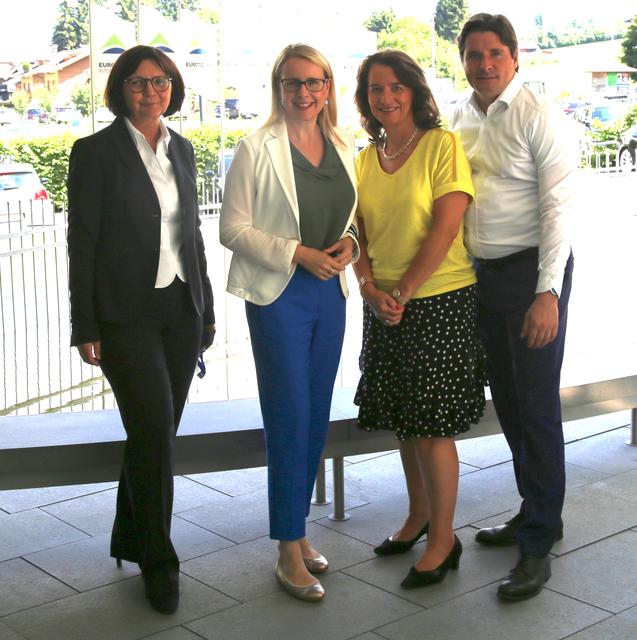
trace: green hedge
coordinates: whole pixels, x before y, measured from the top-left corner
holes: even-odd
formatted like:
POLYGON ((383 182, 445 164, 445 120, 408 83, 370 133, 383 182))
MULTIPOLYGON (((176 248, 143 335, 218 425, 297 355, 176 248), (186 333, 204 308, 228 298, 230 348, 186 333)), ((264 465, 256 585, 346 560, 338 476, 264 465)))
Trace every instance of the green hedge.
MULTIPOLYGON (((67 206, 66 183, 69 155, 76 136, 69 132, 63 134, 42 138, 25 139, 20 137, 10 141, 0 141, 0 158, 15 162, 31 163, 40 177, 44 182, 57 209, 67 206)), ((217 171, 220 143, 220 129, 218 125, 204 125, 184 131, 184 136, 192 142, 195 152, 198 174, 203 177, 205 170, 217 171)), ((226 148, 232 148, 248 132, 236 130, 225 133, 226 148)))
POLYGON ((66 206, 66 180, 69 154, 75 138, 70 132, 65 134, 42 138, 25 139, 19 138, 5 142, 0 142, 0 156, 15 162, 32 164, 40 177, 45 183, 51 197, 57 208, 66 206))

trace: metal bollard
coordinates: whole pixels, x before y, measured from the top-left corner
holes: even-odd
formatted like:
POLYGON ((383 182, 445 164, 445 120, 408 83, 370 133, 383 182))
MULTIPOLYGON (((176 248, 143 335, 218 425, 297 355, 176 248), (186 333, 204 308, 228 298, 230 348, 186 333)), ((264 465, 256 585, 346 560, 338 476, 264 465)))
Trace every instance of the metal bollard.
POLYGON ((350 515, 345 513, 344 494, 344 461, 343 457, 334 457, 333 462, 334 492, 334 512, 328 516, 329 519, 335 521, 344 521, 349 519, 350 515))
POLYGON ((630 446, 637 446, 637 408, 633 408, 631 411, 631 435, 630 440, 626 441, 626 444, 630 446))
POLYGON ((326 498, 325 462, 325 458, 321 458, 317 472, 316 480, 314 497, 311 503, 318 506, 323 506, 331 503, 330 499, 326 498))

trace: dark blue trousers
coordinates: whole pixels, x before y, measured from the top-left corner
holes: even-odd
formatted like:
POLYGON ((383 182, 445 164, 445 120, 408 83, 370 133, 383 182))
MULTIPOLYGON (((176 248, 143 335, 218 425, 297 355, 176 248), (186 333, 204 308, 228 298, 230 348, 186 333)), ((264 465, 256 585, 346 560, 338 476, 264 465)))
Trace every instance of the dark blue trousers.
POLYGON ((541 349, 529 349, 520 334, 526 312, 534 300, 538 268, 537 252, 505 264, 475 261, 478 280, 479 325, 486 349, 489 380, 494 406, 504 434, 511 449, 516 482, 522 501, 520 512, 523 517, 518 536, 520 553, 541 557, 549 553, 560 525, 565 491, 564 443, 559 392, 573 265, 572 253, 566 265, 559 303, 559 327, 556 339, 541 349))
POLYGON ((279 540, 295 540, 305 536, 305 519, 308 514, 315 480, 326 437, 333 389, 341 353, 345 324, 345 300, 337 277, 323 282, 298 266, 294 275, 283 293, 272 304, 261 306, 246 302, 246 311, 256 368, 260 402, 265 432, 267 453, 270 527, 270 537, 279 540))

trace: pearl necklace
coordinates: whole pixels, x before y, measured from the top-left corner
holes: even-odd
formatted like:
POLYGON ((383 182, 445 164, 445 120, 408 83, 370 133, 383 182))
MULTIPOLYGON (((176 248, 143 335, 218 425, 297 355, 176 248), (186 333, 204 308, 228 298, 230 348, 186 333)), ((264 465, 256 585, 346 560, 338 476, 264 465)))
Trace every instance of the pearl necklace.
POLYGON ((381 153, 385 160, 393 160, 397 158, 402 155, 414 139, 419 129, 415 127, 412 133, 406 142, 402 145, 398 151, 392 154, 386 154, 387 142, 387 137, 385 133, 385 140, 383 146, 381 146, 381 153))

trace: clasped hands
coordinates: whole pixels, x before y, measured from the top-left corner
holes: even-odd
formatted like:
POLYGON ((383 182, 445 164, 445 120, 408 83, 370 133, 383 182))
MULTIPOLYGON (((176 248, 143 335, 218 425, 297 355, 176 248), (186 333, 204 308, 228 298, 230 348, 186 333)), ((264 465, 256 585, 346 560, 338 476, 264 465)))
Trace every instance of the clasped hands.
POLYGON ((338 239, 335 243, 323 250, 315 249, 298 244, 294 254, 293 261, 299 264, 305 269, 321 280, 328 280, 343 271, 352 260, 354 248, 354 240, 350 237, 338 239))
POLYGON ((365 287, 364 296, 365 301, 369 304, 376 318, 383 324, 387 326, 394 326, 399 325, 406 307, 388 293, 379 289, 372 285, 365 287))

